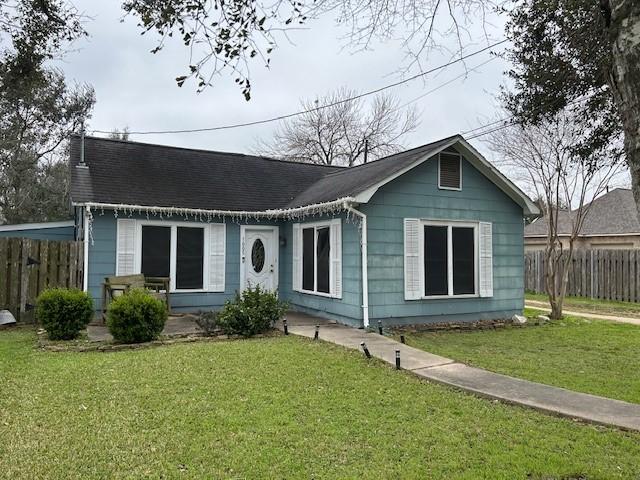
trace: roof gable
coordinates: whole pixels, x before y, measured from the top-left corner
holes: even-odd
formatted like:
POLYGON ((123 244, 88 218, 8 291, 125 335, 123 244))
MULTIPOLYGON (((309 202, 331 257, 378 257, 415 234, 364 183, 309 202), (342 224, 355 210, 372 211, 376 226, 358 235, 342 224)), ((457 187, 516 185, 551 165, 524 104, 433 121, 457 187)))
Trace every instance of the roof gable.
POLYGON ((539 209, 521 190, 492 165, 460 135, 456 135, 417 148, 386 157, 377 161, 329 174, 312 185, 293 200, 288 206, 295 207, 310 203, 317 203, 343 197, 353 197, 356 203, 367 203, 380 188, 398 177, 407 173, 423 163, 434 158, 439 153, 449 148, 454 147, 462 153, 465 159, 512 199, 516 203, 522 207, 525 215, 530 216, 539 214, 539 209))

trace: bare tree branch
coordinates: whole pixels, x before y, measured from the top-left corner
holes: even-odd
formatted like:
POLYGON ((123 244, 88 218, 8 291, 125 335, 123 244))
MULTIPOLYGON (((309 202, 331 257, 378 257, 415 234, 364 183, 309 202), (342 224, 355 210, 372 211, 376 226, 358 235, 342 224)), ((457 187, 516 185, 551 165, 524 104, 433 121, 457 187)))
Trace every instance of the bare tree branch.
POLYGON ((399 108, 397 98, 387 94, 381 94, 375 97, 371 105, 367 106, 363 98, 346 101, 342 100, 356 96, 357 92, 346 88, 342 88, 314 101, 302 100, 301 104, 304 109, 309 111, 303 115, 282 122, 274 134, 274 138, 268 141, 259 141, 255 150, 261 154, 298 161, 331 165, 341 165, 352 166, 365 161, 365 153, 368 160, 373 160, 396 152, 402 149, 401 139, 417 128, 419 116, 415 108, 411 107, 404 109, 399 108), (313 109, 319 104, 333 106, 323 109, 313 109))
POLYGON ((500 163, 536 197, 544 217, 538 220, 545 222, 547 233, 545 249, 545 286, 552 309, 551 316, 560 319, 568 281, 569 269, 576 244, 594 199, 601 195, 624 169, 618 148, 607 152, 598 151, 587 157, 577 154, 575 146, 580 143, 586 134, 580 122, 576 121, 575 112, 565 110, 546 121, 536 125, 515 124, 507 129, 490 134, 487 143, 500 158, 500 163))

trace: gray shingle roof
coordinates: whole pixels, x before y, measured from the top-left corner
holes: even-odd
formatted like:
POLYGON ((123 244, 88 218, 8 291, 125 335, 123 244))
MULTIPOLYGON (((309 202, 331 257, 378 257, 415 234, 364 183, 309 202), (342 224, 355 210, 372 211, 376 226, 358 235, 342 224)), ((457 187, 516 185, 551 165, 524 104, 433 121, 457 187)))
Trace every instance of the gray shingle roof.
MULTIPOLYGON (((615 235, 635 233, 640 233, 640 222, 636 205, 631 190, 617 188, 599 197, 593 201, 585 218, 580 234, 585 236, 594 235, 615 235)), ((525 237, 547 235, 547 226, 544 218, 541 218, 525 227, 525 237)), ((575 211, 560 212, 558 223, 560 233, 567 235, 571 233, 575 211)))
POLYGON ((90 137, 85 137, 85 161, 89 168, 75 168, 80 158, 80 137, 73 137, 71 148, 72 179, 71 194, 74 203, 88 202, 216 210, 253 211, 282 208, 312 184, 327 174, 340 170, 341 168, 283 161, 248 155, 189 149, 90 137))
POLYGON ((79 137, 73 137, 71 142, 72 200, 75 204, 89 203, 232 211, 259 211, 298 207, 334 201, 347 197, 358 197, 356 201, 366 203, 376 187, 443 150, 455 146, 484 174, 522 206, 525 213, 537 213, 537 209, 527 197, 484 159, 460 136, 456 135, 363 165, 349 168, 325 166, 279 160, 258 156, 191 149, 91 137, 85 137, 84 148, 85 169, 79 166, 81 141, 79 137))
POLYGON ((336 171, 325 176, 305 190, 289 203, 288 207, 296 207, 305 205, 325 202, 341 198, 353 196, 412 164, 419 159, 437 150, 458 136, 453 136, 409 150, 395 154, 373 162, 336 171))

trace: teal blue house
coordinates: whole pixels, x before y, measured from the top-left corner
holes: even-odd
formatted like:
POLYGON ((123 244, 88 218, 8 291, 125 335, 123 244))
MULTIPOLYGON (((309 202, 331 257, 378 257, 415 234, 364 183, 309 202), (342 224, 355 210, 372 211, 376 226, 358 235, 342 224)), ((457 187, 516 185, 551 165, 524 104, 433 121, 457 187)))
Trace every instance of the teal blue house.
POLYGON ((77 235, 85 244, 85 286, 101 309, 102 285, 106 276, 142 273, 148 276, 169 277, 173 311, 216 310, 236 293, 254 284, 273 290, 294 309, 355 326, 368 326, 382 320, 384 325, 508 318, 523 310, 523 219, 539 213, 532 201, 476 151, 465 139, 457 135, 359 166, 347 168, 299 163, 232 153, 188 149, 89 137, 74 137, 71 150, 72 185, 71 192, 77 235))

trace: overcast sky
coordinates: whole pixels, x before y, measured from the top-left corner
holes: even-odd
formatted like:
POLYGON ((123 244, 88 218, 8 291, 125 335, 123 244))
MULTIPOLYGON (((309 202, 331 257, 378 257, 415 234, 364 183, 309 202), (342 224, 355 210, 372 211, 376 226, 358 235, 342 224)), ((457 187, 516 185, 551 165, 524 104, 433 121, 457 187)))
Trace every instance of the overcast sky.
MULTIPOLYGON (((399 40, 375 44, 370 52, 349 52, 341 38, 345 32, 336 27, 331 16, 312 22, 307 30, 290 33, 292 44, 283 39, 273 55, 270 70, 255 64, 252 69, 252 98, 248 103, 230 77, 214 78, 214 86, 196 94, 196 84, 187 82, 182 88, 176 86, 175 77, 184 73, 188 64, 188 52, 177 38, 156 55, 149 53, 158 39, 152 34, 141 36, 134 17, 121 20, 123 14, 118 0, 102 1, 76 0, 76 5, 92 18, 85 25, 91 37, 76 44, 77 51, 70 53, 60 65, 70 80, 89 83, 95 88, 97 100, 90 128, 106 130, 128 126, 132 131, 196 128, 257 120, 298 110, 300 97, 314 97, 344 85, 364 92, 401 79, 400 70, 406 65, 399 40)), ((412 147, 473 128, 495 117, 496 95, 504 81, 505 61, 498 58, 445 87, 415 102, 421 114, 421 125, 405 141, 405 147, 412 147)), ((269 138, 277 124, 270 124, 211 133, 153 135, 133 135, 132 140, 226 151, 251 152, 257 138, 269 138)), ((466 67, 458 63, 424 80, 416 80, 391 90, 403 104, 463 73, 466 67)), ((429 69, 450 60, 450 54, 432 52, 424 65, 429 69)), ((488 52, 467 60, 466 66, 469 70, 491 58, 488 52)), ((501 37, 502 19, 492 19, 497 26, 490 31, 494 40, 501 37)), ((469 53, 484 46, 478 24, 477 43, 468 45, 469 53)), ((480 141, 474 144, 486 152, 480 141)))

